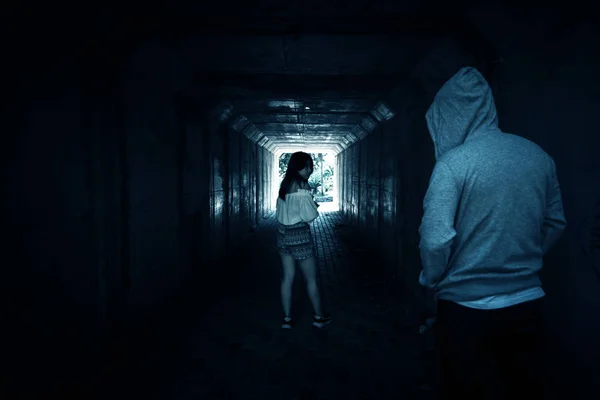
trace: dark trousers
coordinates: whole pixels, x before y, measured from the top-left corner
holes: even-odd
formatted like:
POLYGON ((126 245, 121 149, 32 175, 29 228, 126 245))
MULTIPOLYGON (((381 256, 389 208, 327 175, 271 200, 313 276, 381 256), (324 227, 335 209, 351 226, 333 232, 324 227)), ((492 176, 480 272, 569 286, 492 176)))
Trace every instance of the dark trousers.
POLYGON ((493 310, 480 310, 462 306, 452 302, 442 300, 438 301, 437 318, 434 329, 440 360, 440 369, 441 389, 444 399, 543 399, 547 398, 544 388, 543 356, 544 336, 542 309, 543 298, 506 308, 493 310))

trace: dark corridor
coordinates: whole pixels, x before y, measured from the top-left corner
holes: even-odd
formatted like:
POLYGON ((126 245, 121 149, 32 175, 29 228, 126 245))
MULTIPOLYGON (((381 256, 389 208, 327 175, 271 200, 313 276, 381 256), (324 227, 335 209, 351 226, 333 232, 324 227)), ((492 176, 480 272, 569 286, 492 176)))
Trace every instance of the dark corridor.
POLYGON ((94 1, 78 5, 18 3, 6 12, 4 139, 2 146, 2 181, 4 340, 9 399, 75 398, 246 399, 438 399, 437 374, 431 331, 419 332, 431 309, 420 281, 419 231, 424 197, 436 159, 424 116, 439 88, 463 66, 477 67, 491 85, 501 129, 532 140, 555 160, 568 227, 544 260, 541 276, 546 297, 548 388, 558 398, 600 398, 600 140, 596 129, 600 94, 597 5, 533 8, 507 1, 322 1, 226 0, 211 4, 175 1, 138 6, 94 1), (335 206, 340 210, 323 213, 313 225, 324 301, 335 320, 324 332, 310 329, 310 308, 299 273, 295 284, 294 309, 298 325, 291 333, 280 330, 281 304, 277 292, 281 271, 275 244, 274 211, 279 181, 278 156, 298 150, 329 154, 335 158, 335 206))
POLYGON ((419 323, 405 310, 401 292, 396 291, 376 265, 361 262, 363 247, 352 247, 348 237, 349 233, 338 212, 323 213, 312 229, 317 247, 319 275, 324 300, 337 322, 321 332, 311 326, 310 307, 301 278, 295 283, 294 313, 297 317, 297 326, 291 331, 281 331, 279 320, 271 317, 279 313, 280 303, 278 287, 279 258, 273 244, 277 220, 272 215, 265 218, 245 245, 243 259, 236 258, 229 266, 229 275, 218 288, 221 297, 209 305, 201 301, 181 315, 178 323, 170 324, 163 334, 164 349, 156 350, 153 338, 143 346, 147 359, 141 365, 124 371, 127 383, 120 382, 118 387, 133 390, 130 395, 144 397, 159 394, 161 398, 186 399, 321 399, 354 398, 368 399, 417 398, 433 398, 435 377, 430 336, 419 334, 419 323))

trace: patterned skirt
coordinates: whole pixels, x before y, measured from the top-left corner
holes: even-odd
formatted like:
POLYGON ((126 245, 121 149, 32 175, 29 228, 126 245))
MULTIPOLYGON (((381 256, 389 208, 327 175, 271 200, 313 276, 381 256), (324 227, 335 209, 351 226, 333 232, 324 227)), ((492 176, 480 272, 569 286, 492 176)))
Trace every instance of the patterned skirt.
POLYGON ((277 242, 277 246, 281 254, 288 254, 297 260, 303 260, 314 256, 313 240, 309 224, 304 222, 301 222, 293 225, 287 225, 279 224, 277 242))

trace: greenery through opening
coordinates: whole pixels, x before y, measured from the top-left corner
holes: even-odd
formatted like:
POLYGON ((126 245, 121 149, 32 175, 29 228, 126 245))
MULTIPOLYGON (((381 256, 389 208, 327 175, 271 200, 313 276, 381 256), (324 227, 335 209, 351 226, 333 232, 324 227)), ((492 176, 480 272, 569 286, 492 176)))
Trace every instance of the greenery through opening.
MULTIPOLYGON (((308 153, 312 157, 314 165, 314 170, 309 179, 309 183, 313 189, 313 193, 315 196, 328 197, 332 197, 334 192, 334 158, 327 153, 308 153)), ((287 169, 287 165, 291 157, 292 153, 283 153, 279 159, 279 176, 282 180, 287 169)), ((323 201, 332 201, 324 198, 323 201)))

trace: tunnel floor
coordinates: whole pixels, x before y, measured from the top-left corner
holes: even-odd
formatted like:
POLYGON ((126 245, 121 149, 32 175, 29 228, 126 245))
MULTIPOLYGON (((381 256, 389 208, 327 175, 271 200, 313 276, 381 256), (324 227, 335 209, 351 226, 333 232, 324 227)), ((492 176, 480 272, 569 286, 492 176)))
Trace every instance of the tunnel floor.
POLYGON ((294 330, 282 330, 280 326, 282 315, 279 293, 280 267, 278 254, 274 245, 277 221, 274 215, 264 219, 254 232, 243 264, 232 275, 229 286, 210 304, 199 306, 197 316, 192 313, 186 332, 179 335, 178 347, 184 349, 177 362, 157 359, 150 363, 169 363, 170 378, 153 382, 157 387, 154 395, 170 399, 276 400, 313 399, 362 399, 435 398, 431 356, 431 339, 418 333, 418 321, 412 320, 400 293, 389 277, 378 268, 343 223, 340 212, 323 212, 312 226, 318 256, 319 278, 324 307, 333 317, 332 324, 320 330, 311 326, 311 306, 304 288, 304 279, 298 270, 294 286, 293 314, 295 321, 294 330))

